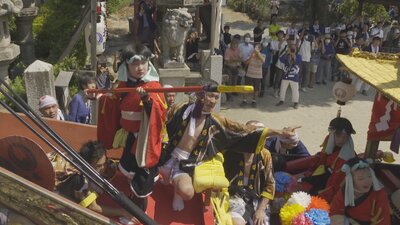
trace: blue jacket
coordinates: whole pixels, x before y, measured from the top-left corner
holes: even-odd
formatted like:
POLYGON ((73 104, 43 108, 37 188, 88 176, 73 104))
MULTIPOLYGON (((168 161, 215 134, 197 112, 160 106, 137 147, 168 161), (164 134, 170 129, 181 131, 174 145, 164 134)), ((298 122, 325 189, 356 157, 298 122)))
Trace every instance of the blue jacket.
POLYGON ((267 47, 263 47, 261 51, 261 53, 265 55, 265 60, 263 64, 263 68, 269 68, 270 64, 271 66, 272 60, 272 53, 269 46, 267 47))
POLYGON ((280 59, 280 60, 284 65, 283 69, 284 73, 282 77, 282 79, 287 80, 296 81, 294 82, 299 82, 299 77, 300 67, 302 60, 301 55, 297 54, 296 55, 296 59, 292 62, 290 62, 290 55, 288 54, 284 54, 280 59))
POLYGON ((90 120, 90 108, 86 107, 85 100, 83 94, 84 93, 78 92, 79 93, 75 94, 71 101, 69 105, 69 113, 66 117, 66 120, 81 123, 88 124, 90 120))
MULTIPOLYGON (((290 154, 302 156, 310 156, 310 154, 306 147, 305 146, 300 140, 295 148, 289 149, 287 149, 287 154, 290 154)), ((266 141, 265 148, 266 148, 272 153, 276 153, 276 149, 275 149, 277 138, 277 136, 272 136, 274 137, 267 138, 266 141)))

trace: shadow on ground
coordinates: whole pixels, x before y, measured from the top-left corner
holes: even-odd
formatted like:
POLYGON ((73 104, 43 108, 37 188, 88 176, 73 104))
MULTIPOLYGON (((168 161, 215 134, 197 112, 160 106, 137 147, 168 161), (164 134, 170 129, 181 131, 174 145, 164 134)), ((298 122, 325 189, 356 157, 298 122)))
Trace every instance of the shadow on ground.
MULTIPOLYGON (((228 101, 222 105, 222 109, 239 109, 243 108, 243 110, 250 109, 254 110, 258 110, 262 112, 281 112, 290 110, 297 111, 295 110, 301 111, 305 108, 316 107, 329 107, 336 104, 336 100, 332 94, 332 89, 335 82, 328 82, 328 85, 315 85, 313 89, 309 89, 305 92, 300 92, 299 108, 294 110, 291 98, 292 94, 289 86, 286 95, 286 99, 284 104, 280 106, 275 106, 275 104, 279 102, 279 98, 274 98, 272 88, 267 88, 265 95, 261 98, 257 97, 257 106, 258 107, 254 108, 249 104, 244 107, 241 107, 240 104, 242 100, 242 96, 234 96, 232 100, 228 101)), ((351 105, 355 101, 373 101, 374 97, 374 91, 370 90, 367 97, 358 93, 345 105, 351 105)), ((250 95, 248 101, 250 103, 250 95)))

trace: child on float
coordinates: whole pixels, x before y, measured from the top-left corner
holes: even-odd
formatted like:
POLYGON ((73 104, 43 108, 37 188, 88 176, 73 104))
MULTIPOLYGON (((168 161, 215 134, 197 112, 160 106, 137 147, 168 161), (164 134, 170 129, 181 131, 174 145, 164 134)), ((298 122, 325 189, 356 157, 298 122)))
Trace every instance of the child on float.
POLYGON ((318 195, 326 200, 326 201, 331 202, 335 193, 339 190, 342 183, 346 175, 340 170, 346 161, 356 156, 354 148, 353 140, 351 136, 355 131, 351 123, 348 119, 342 117, 338 117, 330 121, 329 128, 328 127, 329 133, 322 145, 323 148, 321 152, 317 153, 315 161, 311 163, 308 170, 300 180, 304 191, 308 191, 313 195, 318 195))
POLYGON ((376 177, 374 172, 370 165, 373 161, 369 159, 367 160, 356 158, 354 158, 349 160, 343 165, 342 170, 346 175, 345 184, 336 194, 331 203, 331 209, 330 213, 331 219, 331 225, 351 225, 360 224, 387 225, 391 225, 391 213, 388 198, 383 186, 376 177))

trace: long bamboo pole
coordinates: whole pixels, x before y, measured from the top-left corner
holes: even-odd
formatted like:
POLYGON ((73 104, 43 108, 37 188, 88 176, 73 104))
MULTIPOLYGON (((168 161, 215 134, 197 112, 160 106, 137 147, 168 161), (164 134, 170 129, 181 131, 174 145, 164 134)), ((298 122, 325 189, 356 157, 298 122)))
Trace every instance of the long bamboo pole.
MULTIPOLYGON (((186 86, 182 87, 162 88, 144 88, 145 91, 148 92, 167 93, 165 92, 198 92, 202 91, 211 92, 217 92, 230 93, 234 92, 239 93, 252 93, 254 90, 252 86, 227 86, 222 85, 218 86, 186 86)), ((136 92, 136 88, 118 88, 116 89, 91 89, 87 90, 87 93, 119 93, 136 92)))

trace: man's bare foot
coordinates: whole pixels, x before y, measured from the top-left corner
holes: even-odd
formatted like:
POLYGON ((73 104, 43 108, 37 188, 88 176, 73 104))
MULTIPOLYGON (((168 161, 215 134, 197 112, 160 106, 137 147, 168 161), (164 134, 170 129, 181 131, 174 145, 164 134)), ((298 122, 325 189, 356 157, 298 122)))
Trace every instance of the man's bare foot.
POLYGON ((184 208, 184 202, 182 198, 179 194, 175 193, 174 194, 172 205, 174 211, 182 211, 184 208))

